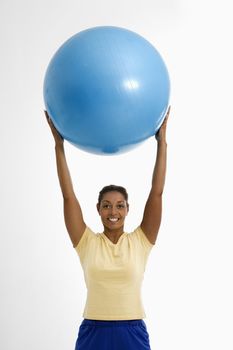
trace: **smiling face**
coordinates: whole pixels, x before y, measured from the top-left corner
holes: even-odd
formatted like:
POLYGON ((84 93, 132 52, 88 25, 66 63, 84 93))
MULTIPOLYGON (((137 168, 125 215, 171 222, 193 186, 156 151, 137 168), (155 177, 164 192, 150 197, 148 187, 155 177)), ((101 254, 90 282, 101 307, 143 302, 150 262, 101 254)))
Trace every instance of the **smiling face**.
POLYGON ((102 201, 98 204, 97 205, 97 209, 101 218, 104 228, 109 231, 116 230, 121 230, 123 231, 124 222, 126 217, 128 213, 128 204, 123 194, 117 191, 112 191, 110 192, 106 192, 103 196, 102 201))

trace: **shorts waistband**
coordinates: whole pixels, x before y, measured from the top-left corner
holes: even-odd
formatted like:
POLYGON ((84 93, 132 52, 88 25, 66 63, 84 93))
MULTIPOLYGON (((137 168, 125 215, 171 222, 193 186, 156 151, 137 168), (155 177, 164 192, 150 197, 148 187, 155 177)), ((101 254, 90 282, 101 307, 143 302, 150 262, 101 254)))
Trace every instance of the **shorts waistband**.
POLYGON ((101 327, 106 326, 110 327, 109 326, 117 327, 115 326, 138 326, 143 325, 145 324, 143 320, 142 319, 130 320, 99 320, 83 319, 82 324, 83 325, 96 326, 101 327))

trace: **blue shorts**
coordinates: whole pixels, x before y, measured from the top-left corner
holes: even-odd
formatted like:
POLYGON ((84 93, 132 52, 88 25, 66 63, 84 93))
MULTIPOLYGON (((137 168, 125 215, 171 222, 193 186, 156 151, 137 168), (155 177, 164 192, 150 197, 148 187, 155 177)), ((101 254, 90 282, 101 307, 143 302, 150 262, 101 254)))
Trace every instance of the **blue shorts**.
POLYGON ((149 337, 146 326, 145 322, 142 320, 124 320, 104 321, 84 319, 81 324, 79 328, 78 337, 76 343, 75 350, 144 350, 151 350, 149 342, 149 337))

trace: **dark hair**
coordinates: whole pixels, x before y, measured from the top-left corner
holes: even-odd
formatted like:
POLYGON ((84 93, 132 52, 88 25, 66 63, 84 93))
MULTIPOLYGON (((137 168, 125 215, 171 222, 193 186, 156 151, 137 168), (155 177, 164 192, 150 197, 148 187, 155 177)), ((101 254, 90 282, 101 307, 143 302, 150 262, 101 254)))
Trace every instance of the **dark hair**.
POLYGON ((128 203, 128 194, 125 188, 121 186, 114 185, 110 185, 103 187, 101 191, 99 192, 98 203, 99 205, 105 193, 115 191, 120 192, 124 197, 127 203, 128 203))

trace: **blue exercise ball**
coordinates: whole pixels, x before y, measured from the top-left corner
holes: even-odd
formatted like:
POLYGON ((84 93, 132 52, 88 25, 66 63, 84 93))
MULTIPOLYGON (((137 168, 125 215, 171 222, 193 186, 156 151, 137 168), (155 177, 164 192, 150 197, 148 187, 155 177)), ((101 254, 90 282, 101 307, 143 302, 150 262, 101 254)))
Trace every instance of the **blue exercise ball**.
POLYGON ((163 121, 169 104, 170 84, 168 71, 162 58, 156 48, 140 35, 127 29, 110 26, 100 26, 81 31, 70 38, 57 50, 48 65, 44 80, 44 99, 46 108, 56 128, 65 139, 82 150, 97 154, 112 154, 126 152, 156 133, 163 121))

